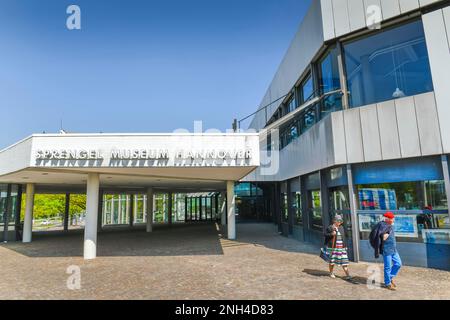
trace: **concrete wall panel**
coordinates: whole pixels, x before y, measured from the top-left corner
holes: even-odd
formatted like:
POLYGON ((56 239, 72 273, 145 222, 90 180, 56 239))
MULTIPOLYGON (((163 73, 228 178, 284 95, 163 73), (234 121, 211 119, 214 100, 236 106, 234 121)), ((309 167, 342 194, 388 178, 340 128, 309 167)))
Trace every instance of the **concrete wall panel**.
POLYGON ((433 93, 425 93, 427 94, 419 95, 414 97, 418 126, 422 156, 440 154, 442 153, 442 145, 437 112, 436 108, 435 97, 433 93))
POLYGON ((419 8, 419 1, 417 0, 400 0, 399 3, 400 3, 400 7, 401 13, 405 13, 419 8))
POLYGON ((344 116, 345 132, 347 151, 347 158, 349 163, 353 163, 364 162, 364 158, 363 143, 361 127, 360 112, 360 108, 356 108, 344 111, 344 116))
POLYGON ((401 14, 399 0, 381 0, 381 3, 382 9, 384 20, 392 18, 401 14))
POLYGON ((363 0, 348 0, 348 12, 350 19, 350 29, 352 32, 363 28, 366 26, 366 13, 363 0))
POLYGON ((346 34, 350 32, 350 19, 348 9, 348 4, 346 0, 333 0, 333 8, 334 20, 335 30, 336 36, 340 36, 346 34))
POLYGON ((401 156, 399 137, 398 131, 397 118, 394 101, 388 101, 381 103, 377 104, 378 117, 379 121, 380 141, 381 139, 382 154, 383 160, 386 160, 400 158, 401 156))
POLYGON ((377 161, 382 160, 382 156, 380 135, 378 122, 377 105, 371 105, 360 109, 360 113, 362 133, 363 141, 364 155, 365 161, 377 161))
POLYGON ((422 7, 432 4, 436 3, 442 0, 419 0, 419 5, 422 7))
POLYGON ((425 34, 429 56, 436 100, 437 111, 439 119, 442 143, 444 153, 450 153, 450 94, 448 77, 450 74, 450 47, 446 30, 446 21, 450 25, 449 10, 449 6, 443 10, 434 11, 423 15, 423 19, 425 34))
POLYGON ((418 131, 417 120, 415 110, 414 97, 407 97, 401 99, 395 100, 395 104, 397 116, 397 121, 399 132, 399 137, 402 157, 416 157, 421 155, 420 143, 418 131))
MULTIPOLYGON (((381 0, 364 0, 365 13, 366 12, 367 12, 369 7, 374 5, 375 6, 379 7, 381 10, 382 20, 383 18, 383 9, 381 5, 381 0)), ((368 25, 366 22, 366 26, 368 26, 368 25)), ((365 21, 367 22, 369 21, 365 21)))
POLYGON ((331 0, 321 0, 321 13, 323 25, 323 29, 324 41, 332 39, 336 38, 335 37, 334 19, 333 10, 333 1, 331 0))
POLYGON ((450 6, 447 7, 443 9, 444 20, 446 28, 446 32, 449 49, 450 51, 450 6))
POLYGON ((343 164, 347 163, 347 150, 345 136, 345 129, 344 122, 343 111, 338 112, 331 113, 332 131, 332 136, 334 152, 334 159, 336 164, 343 164))

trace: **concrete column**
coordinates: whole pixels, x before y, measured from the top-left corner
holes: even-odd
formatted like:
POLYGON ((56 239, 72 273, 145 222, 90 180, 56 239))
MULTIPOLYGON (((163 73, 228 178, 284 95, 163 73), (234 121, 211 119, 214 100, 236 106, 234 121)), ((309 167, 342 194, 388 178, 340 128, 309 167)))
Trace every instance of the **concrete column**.
POLYGON ((104 200, 104 191, 102 190, 99 191, 98 202, 98 218, 97 227, 97 231, 100 232, 102 231, 103 224, 104 200))
POLYGON ((236 238, 236 232, 235 211, 235 199, 236 201, 234 190, 234 181, 227 181, 227 201, 228 219, 227 223, 228 235, 228 239, 233 240, 237 239, 236 238))
POLYGON ((23 231, 23 235, 22 239, 23 243, 30 243, 32 240, 32 226, 33 214, 34 200, 35 188, 34 184, 27 184, 26 189, 26 202, 25 213, 23 231))
POLYGON ((221 210, 221 225, 224 226, 227 224, 226 218, 227 212, 226 194, 227 193, 223 192, 221 194, 222 203, 221 210))
POLYGON ((127 199, 130 199, 128 200, 129 212, 129 226, 132 227, 133 227, 134 223, 135 211, 135 195, 131 194, 132 195, 129 195, 127 199))
POLYGON ((68 192, 65 196, 65 204, 64 221, 64 231, 68 231, 69 222, 70 216, 69 218, 70 208, 70 195, 68 192))
POLYGON ((146 226, 146 232, 150 233, 151 232, 153 231, 153 221, 154 201, 154 195, 153 188, 148 188, 147 193, 147 199, 146 226))
POLYGON ((354 258, 354 262, 359 262, 360 258, 359 251, 359 227, 357 211, 357 197, 356 190, 354 185, 353 178, 352 168, 350 164, 347 164, 347 174, 349 194, 349 198, 351 213, 352 236, 353 252, 354 258))
POLYGON ((168 223, 171 224, 172 224, 173 220, 173 216, 172 218, 173 212, 173 205, 172 196, 173 196, 172 192, 169 192, 168 195, 168 223))
POLYGON ((96 259, 97 239, 98 210, 99 204, 99 192, 100 182, 98 173, 89 173, 87 181, 87 189, 86 212, 85 222, 84 243, 84 259, 87 260, 96 259))

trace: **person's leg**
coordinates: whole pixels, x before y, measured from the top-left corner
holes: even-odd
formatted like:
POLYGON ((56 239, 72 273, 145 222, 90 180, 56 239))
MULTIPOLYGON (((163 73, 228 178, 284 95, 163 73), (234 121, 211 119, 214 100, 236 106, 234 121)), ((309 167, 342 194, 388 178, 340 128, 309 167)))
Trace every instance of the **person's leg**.
POLYGON ((333 264, 329 264, 329 269, 330 273, 333 273, 334 269, 334 265, 333 264))
POLYGON ((347 277, 350 277, 348 266, 349 265, 343 265, 342 267, 347 277))
POLYGON ((335 278, 334 271, 333 273, 334 269, 334 264, 329 264, 329 269, 331 278, 335 278))
POLYGON ((392 260, 392 255, 383 255, 384 267, 384 281, 386 286, 388 286, 391 284, 392 260))
POLYGON ((400 257, 398 253, 394 253, 396 254, 392 255, 392 262, 393 264, 391 272, 391 282, 393 278, 396 277, 399 271, 402 266, 402 262, 400 257))

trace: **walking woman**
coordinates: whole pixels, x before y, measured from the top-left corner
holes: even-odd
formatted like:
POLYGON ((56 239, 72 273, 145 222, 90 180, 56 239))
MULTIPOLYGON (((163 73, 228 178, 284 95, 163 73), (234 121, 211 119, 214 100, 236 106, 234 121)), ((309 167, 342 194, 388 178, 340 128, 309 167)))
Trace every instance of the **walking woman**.
POLYGON ((345 232, 343 226, 342 227, 343 221, 342 216, 336 215, 333 220, 333 224, 328 227, 325 232, 325 245, 329 254, 330 260, 329 265, 330 277, 335 279, 334 269, 335 265, 341 266, 346 274, 345 280, 349 280, 353 277, 350 276, 348 268, 349 262, 347 251, 345 232))

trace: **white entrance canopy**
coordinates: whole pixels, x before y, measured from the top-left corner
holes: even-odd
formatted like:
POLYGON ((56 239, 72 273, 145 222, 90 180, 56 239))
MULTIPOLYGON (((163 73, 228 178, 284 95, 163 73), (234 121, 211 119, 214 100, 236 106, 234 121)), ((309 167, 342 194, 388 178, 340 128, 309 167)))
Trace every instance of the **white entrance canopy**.
POLYGON ((147 195, 147 231, 152 232, 153 197, 155 190, 165 190, 178 193, 221 191, 227 191, 227 206, 228 238, 235 239, 235 206, 234 183, 255 170, 260 164, 259 135, 255 133, 236 133, 226 134, 220 133, 202 134, 175 133, 171 134, 41 134, 33 135, 5 149, 0 151, 0 183, 19 184, 26 184, 26 203, 23 233, 23 242, 30 242, 32 237, 33 200, 35 192, 66 192, 77 189, 87 193, 84 252, 85 259, 92 259, 96 257, 99 190, 143 190, 147 195))
POLYGON ((238 133, 234 134, 41 134, 33 135, 5 149, 0 152, 0 183, 33 183, 42 188, 64 188, 85 187, 88 173, 99 173, 101 186, 115 188, 145 188, 150 187, 182 190, 191 188, 195 192, 225 189, 225 181, 237 181, 253 171, 260 164, 259 141, 257 134, 247 134, 238 133))

